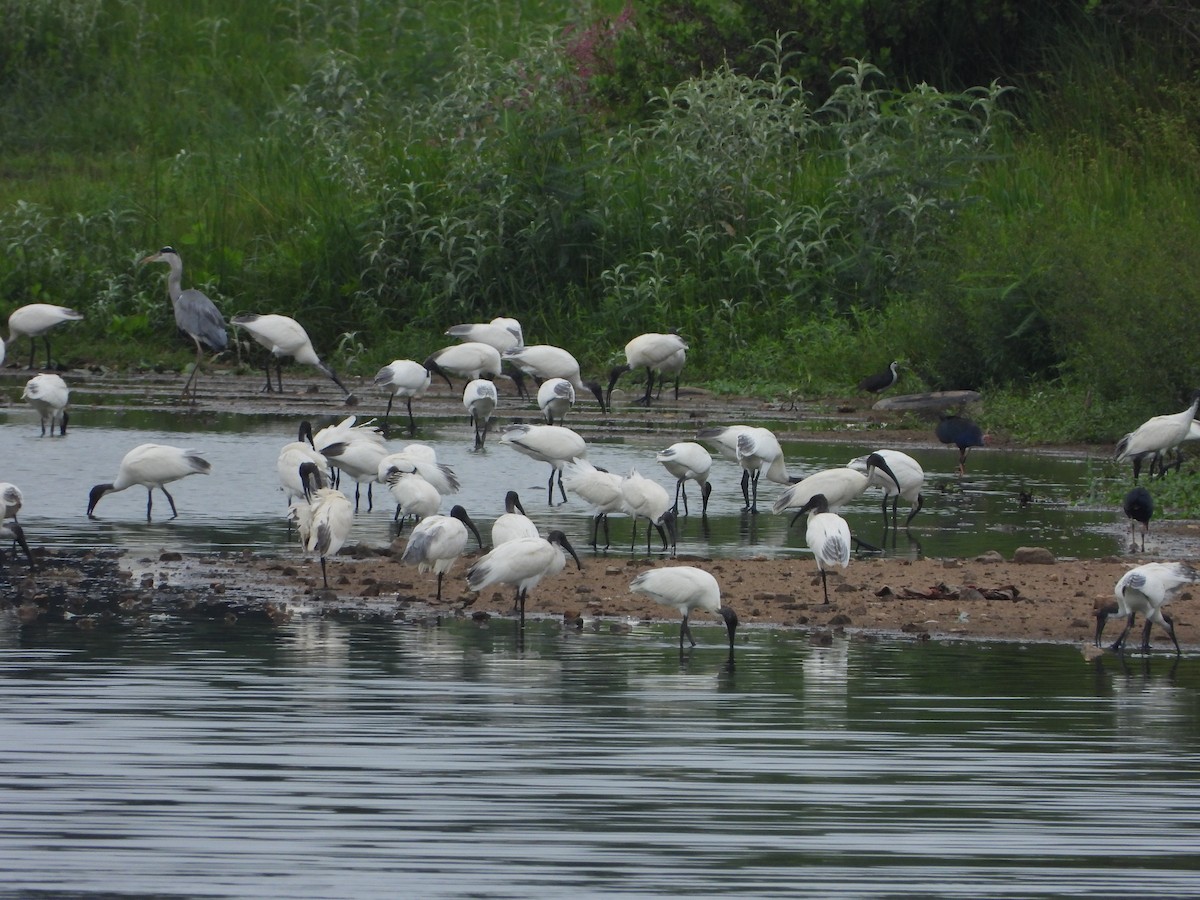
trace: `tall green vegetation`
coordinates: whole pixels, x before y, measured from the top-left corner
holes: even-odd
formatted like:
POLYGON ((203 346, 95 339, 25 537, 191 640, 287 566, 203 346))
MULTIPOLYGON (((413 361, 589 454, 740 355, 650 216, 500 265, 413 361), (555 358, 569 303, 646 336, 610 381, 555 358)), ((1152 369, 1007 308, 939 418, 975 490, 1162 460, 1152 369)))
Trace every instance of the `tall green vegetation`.
POLYGON ((567 2, 398 4, 377 0, 282 3, 270 9, 224 0, 4 0, 0 5, 0 311, 40 299, 83 309, 77 354, 124 365, 174 353, 160 272, 138 272, 133 261, 166 242, 182 250, 187 283, 202 286, 228 313, 275 310, 303 320, 324 352, 351 352, 365 375, 378 362, 435 350, 447 325, 504 313, 521 317, 531 340, 565 344, 590 368, 609 363, 633 333, 677 327, 693 342, 691 377, 766 392, 840 392, 894 357, 905 361, 909 388, 985 387, 998 397, 992 423, 1060 439, 1109 439, 1200 384, 1200 352, 1187 334, 1200 266, 1197 176, 1200 86, 1190 68, 1185 28, 1162 29, 1175 7, 1125 3, 1015 4, 1001 0, 955 0, 937 20, 919 3, 885 14, 874 3, 598 2, 577 15, 567 2), (1020 407, 1056 410, 1052 415, 1018 415, 1020 407))

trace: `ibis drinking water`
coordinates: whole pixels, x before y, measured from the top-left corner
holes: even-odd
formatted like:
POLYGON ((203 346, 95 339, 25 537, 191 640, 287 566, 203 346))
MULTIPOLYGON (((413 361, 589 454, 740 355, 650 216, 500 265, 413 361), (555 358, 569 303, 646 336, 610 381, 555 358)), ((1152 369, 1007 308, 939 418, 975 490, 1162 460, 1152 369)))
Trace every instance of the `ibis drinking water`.
POLYGON ((504 353, 504 360, 539 383, 549 379, 558 377, 568 380, 577 392, 588 389, 597 400, 602 413, 608 412, 602 387, 596 381, 584 381, 581 377, 580 365, 574 356, 564 349, 550 345, 530 345, 509 350, 504 353))
POLYGON ((270 352, 265 363, 266 381, 264 391, 269 392, 277 389, 282 394, 282 360, 290 356, 298 363, 315 367, 333 381, 343 392, 346 404, 352 406, 356 404, 356 398, 345 386, 332 368, 319 358, 305 329, 293 318, 277 314, 246 314, 233 317, 232 323, 244 329, 262 346, 270 352), (272 386, 270 372, 272 358, 276 365, 276 387, 272 386))
POLYGON ((892 501, 891 526, 896 527, 899 500, 903 499, 911 506, 906 521, 906 528, 923 506, 924 500, 922 492, 925 478, 923 469, 915 459, 902 451, 887 449, 880 449, 869 455, 857 457, 848 463, 848 467, 867 475, 867 487, 879 487, 883 492, 882 508, 885 528, 888 524, 888 500, 892 501), (871 463, 872 457, 877 457, 886 467, 871 463))
POLYGON ((675 375, 675 399, 678 400, 679 376, 686 358, 687 344, 677 333, 646 333, 631 339, 624 347, 626 362, 613 368, 610 373, 606 396, 611 407, 611 394, 620 376, 635 369, 646 368, 646 393, 635 402, 646 406, 650 405, 655 373, 659 373, 660 381, 665 378, 668 371, 675 375))
POLYGON ((479 451, 484 449, 488 429, 491 418, 498 404, 498 393, 494 383, 489 380, 480 378, 469 381, 464 390, 463 403, 468 413, 474 434, 474 450, 479 451))
POLYGON ((1096 646, 1100 646, 1105 625, 1109 619, 1127 618, 1125 627, 1110 649, 1116 652, 1123 652, 1126 638, 1138 613, 1142 614, 1145 621, 1141 646, 1144 653, 1150 650, 1149 639, 1152 625, 1157 624, 1165 630, 1175 646, 1177 656, 1181 653, 1175 630, 1173 618, 1161 609, 1185 588, 1200 581, 1200 571, 1186 562, 1150 563, 1139 566, 1125 573, 1117 582, 1114 588, 1115 601, 1097 602, 1095 613, 1097 624, 1095 639, 1096 646))
POLYGON ((153 491, 157 487, 167 498, 172 511, 172 518, 176 518, 178 514, 174 500, 165 485, 191 475, 209 473, 212 465, 201 456, 198 451, 153 443, 146 443, 137 446, 126 453, 119 466, 117 475, 113 482, 97 484, 90 491, 87 512, 88 518, 95 518, 94 511, 99 501, 105 494, 119 492, 136 485, 144 486, 148 490, 146 513, 147 522, 151 520, 153 491))
POLYGON ((690 629, 689 620, 692 612, 698 610, 719 615, 725 623, 728 637, 730 659, 733 655, 735 635, 739 622, 734 609, 722 603, 720 585, 712 574, 700 568, 691 566, 671 566, 651 569, 638 575, 630 584, 630 590, 647 596, 659 603, 677 609, 682 616, 679 634, 679 650, 683 653, 685 637, 693 648, 697 645, 690 629))
POLYGON ((676 480, 676 491, 673 509, 677 511, 681 495, 684 503, 684 514, 689 515, 686 491, 686 482, 690 480, 695 481, 700 490, 702 501, 702 515, 706 516, 708 503, 712 490, 712 485, 709 479, 712 462, 712 457, 708 450, 698 443, 688 441, 675 443, 656 454, 656 459, 676 480))
POLYGON ((570 429, 562 426, 515 424, 506 427, 501 435, 500 442, 531 458, 547 463, 552 467, 548 484, 548 504, 554 505, 554 482, 557 474, 559 490, 564 504, 567 500, 562 478, 562 469, 567 463, 587 457, 587 445, 582 437, 570 429))

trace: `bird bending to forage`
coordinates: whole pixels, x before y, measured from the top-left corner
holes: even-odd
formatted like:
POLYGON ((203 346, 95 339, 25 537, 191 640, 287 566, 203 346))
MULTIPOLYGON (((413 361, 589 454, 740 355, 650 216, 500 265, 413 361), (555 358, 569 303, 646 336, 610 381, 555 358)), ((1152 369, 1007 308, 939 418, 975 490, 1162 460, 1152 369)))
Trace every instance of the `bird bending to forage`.
POLYGON ((827 570, 835 566, 847 569, 850 559, 851 536, 848 525, 842 517, 829 511, 828 502, 823 494, 815 494, 799 512, 808 512, 808 523, 806 531, 806 542, 815 555, 821 580, 825 604, 829 603, 827 584, 827 570))
POLYGON ((397 503, 394 518, 402 532, 405 520, 412 517, 415 522, 438 513, 441 507, 442 495, 435 487, 415 472, 404 472, 393 469, 385 480, 389 491, 397 503))
POLYGON ((521 538, 503 543, 478 560, 467 572, 468 588, 476 593, 493 584, 503 584, 515 587, 516 593, 515 602, 520 622, 524 623, 526 601, 529 593, 544 577, 558 573, 565 567, 565 551, 574 559, 580 571, 582 564, 565 534, 560 530, 551 530, 545 538, 537 537, 521 538))
POLYGON ((498 393, 494 383, 486 379, 474 379, 465 386, 463 397, 463 404, 469 415, 474 433, 474 449, 478 451, 484 449, 490 419, 498 403, 498 393))
POLYGON ((60 436, 65 435, 68 423, 69 415, 66 409, 69 399, 69 390, 64 380, 58 374, 40 374, 31 378, 25 386, 22 396, 39 414, 41 425, 41 434, 45 437, 48 427, 52 436, 57 425, 60 436))
POLYGON ((898 502, 902 498, 911 505, 906 521, 906 528, 923 506, 922 490, 925 478, 923 469, 917 461, 906 453, 890 449, 880 449, 869 455, 857 457, 848 463, 848 467, 868 475, 867 487, 879 487, 883 492, 882 510, 886 529, 888 522, 887 508, 889 498, 892 502, 891 524, 894 529, 898 516, 898 502), (871 463, 871 456, 877 456, 885 463, 886 469, 871 463))
POLYGON ((702 515, 706 516, 708 501, 713 487, 708 478, 712 463, 712 457, 707 449, 695 442, 678 442, 657 453, 656 458, 677 481, 676 492, 673 509, 677 510, 681 495, 685 510, 685 515, 689 515, 686 491, 686 482, 693 479, 700 488, 702 499, 702 515))
POLYGON ((295 500, 304 496, 306 489, 303 481, 300 467, 307 462, 316 466, 325 482, 330 482, 331 474, 328 459, 314 447, 311 423, 303 421, 299 424, 297 440, 284 445, 277 456, 277 472, 282 490, 284 491, 289 505, 295 500))
POLYGON ((1116 458, 1119 463, 1128 460, 1132 462, 1135 484, 1138 479, 1142 462, 1147 457, 1151 458, 1151 475, 1156 461, 1160 461, 1165 452, 1173 450, 1190 437, 1191 427, 1200 406, 1200 391, 1195 391, 1189 408, 1179 413, 1152 417, 1132 432, 1124 436, 1116 447, 1116 458))
POLYGON ((884 371, 870 375, 862 379, 857 386, 859 390, 877 394, 895 385, 898 380, 898 361, 892 361, 884 371))
POLYGON ((432 374, 443 378, 453 391, 454 386, 450 379, 451 373, 469 381, 482 378, 491 379, 501 374, 501 354, 494 346, 478 341, 469 341, 465 343, 450 345, 430 355, 424 362, 424 366, 432 374))
POLYGON ((730 658, 732 658, 738 619, 733 609, 722 603, 720 587, 715 577, 705 570, 690 566, 672 566, 648 570, 638 575, 630 584, 631 591, 646 595, 658 603, 678 609, 682 617, 679 635, 680 653, 684 651, 683 643, 686 636, 693 648, 696 642, 690 630, 689 620, 691 612, 699 610, 719 615, 724 620, 728 634, 730 658))
POLYGON ((630 340, 625 346, 626 363, 614 367, 610 372, 606 396, 611 407, 611 394, 620 376, 637 368, 645 368, 647 375, 645 394, 635 402, 649 407, 654 381, 654 373, 659 371, 660 387, 668 371, 676 376, 674 397, 678 400, 679 376, 686 358, 687 344, 677 333, 645 333, 630 340))
MULTIPOLYGON (((78 321, 84 318, 83 314, 73 309, 57 305, 42 303, 35 303, 20 307, 9 314, 8 325, 10 334, 7 343, 15 343, 22 335, 30 339, 30 359, 28 368, 32 370, 35 366, 36 338, 42 336, 46 352, 46 369, 53 368, 49 332, 57 326, 65 322, 78 321)), ((0 363, 3 363, 3 352, 0 350, 0 363)))
POLYGON ((818 494, 824 497, 828 512, 837 511, 860 496, 872 482, 872 477, 879 472, 885 473, 880 479, 893 493, 898 489, 899 481, 882 455, 874 453, 864 457, 864 467, 861 471, 856 467, 848 466, 822 470, 810 475, 788 488, 773 505, 773 512, 778 515, 795 512, 789 526, 793 525, 807 509, 809 501, 818 494))
POLYGON ((1138 613, 1142 614, 1145 620, 1142 643, 1142 652, 1150 652, 1149 639, 1152 625, 1157 624, 1165 630, 1175 646, 1177 656, 1181 653, 1174 626, 1173 618, 1162 610, 1185 586, 1200 582, 1200 572, 1187 563, 1172 563, 1150 563, 1139 566, 1125 573, 1117 582, 1114 588, 1115 601, 1097 601, 1095 612, 1097 623, 1095 645, 1100 646, 1106 622, 1112 618, 1127 618, 1125 628, 1111 647, 1114 652, 1123 652, 1126 638, 1138 613))
POLYGON ((611 513, 625 512, 625 503, 622 491, 622 478, 603 469, 597 468, 585 459, 578 459, 564 466, 564 482, 567 488, 581 497, 590 507, 593 518, 591 545, 594 550, 598 550, 598 530, 603 521, 606 543, 604 550, 608 550, 611 544, 608 518, 611 513))
POLYGON ((315 367, 333 381, 343 392, 346 404, 352 406, 358 401, 345 386, 332 368, 319 358, 304 328, 293 318, 277 314, 244 314, 236 316, 231 320, 233 324, 246 330, 258 343, 269 351, 265 366, 266 378, 265 392, 277 391, 282 394, 282 362, 284 357, 291 357, 298 363, 315 367), (272 358, 275 362, 276 372, 276 387, 272 387, 270 373, 272 358))
MULTIPOLYGON (((21 547, 27 558, 31 571, 37 568, 22 527, 16 517, 23 504, 23 496, 21 490, 14 484, 3 481, 0 485, 0 541, 12 540, 21 547)), ((4 563, 3 553, 0 551, 0 564, 4 563)))
POLYGON ((452 326, 445 334, 456 338, 463 342, 479 342, 493 347, 500 352, 524 346, 522 326, 518 320, 508 317, 497 317, 486 323, 471 323, 452 326))
POLYGON ((534 379, 538 383, 552 378, 559 377, 569 381, 577 392, 588 389, 596 399, 603 413, 607 412, 603 389, 596 381, 582 381, 579 364, 575 357, 564 349, 550 345, 531 345, 509 350, 503 354, 504 360, 515 366, 518 370, 534 379))
POLYGON ((1135 531, 1136 524, 1140 523, 1142 527, 1142 533, 1141 550, 1145 552, 1145 539, 1154 511, 1153 499, 1148 490, 1142 486, 1136 486, 1124 495, 1122 506, 1124 514, 1130 519, 1131 549, 1136 548, 1135 531))
POLYGON ((677 540, 676 518, 672 508, 670 494, 660 484, 643 476, 635 469, 620 482, 625 511, 630 515, 632 520, 631 549, 633 554, 636 540, 637 519, 644 517, 647 521, 647 553, 650 553, 650 529, 652 525, 657 530, 663 543, 662 550, 674 552, 677 540))
POLYGON ((491 538, 493 547, 516 539, 540 536, 537 526, 526 514, 517 492, 511 490, 506 493, 505 502, 505 512, 494 521, 491 530, 491 538))
POLYGON ((213 302, 202 292, 196 289, 181 290, 183 264, 179 255, 172 247, 168 246, 141 259, 139 265, 151 262, 164 262, 169 265, 168 282, 168 294, 172 303, 177 329, 193 341, 197 351, 195 364, 181 395, 181 399, 186 398, 191 389, 192 403, 196 402, 197 380, 205 349, 218 353, 225 350, 228 345, 228 335, 224 318, 213 302))
POLYGON ((455 505, 448 516, 435 515, 425 518, 413 529, 401 558, 403 564, 416 564, 420 573, 432 570, 437 576, 436 600, 441 601, 443 579, 445 574, 465 551, 469 532, 474 535, 481 551, 482 541, 478 529, 462 505, 455 505))
POLYGON ((567 379, 555 377, 543 381, 539 388, 537 395, 537 403, 547 424, 552 425, 564 423, 565 415, 573 407, 576 397, 573 385, 567 379))
POLYGON ((389 396, 384 418, 384 427, 387 426, 393 402, 398 398, 405 399, 408 416, 410 436, 415 435, 416 427, 412 409, 412 401, 422 396, 431 385, 431 373, 422 364, 406 359, 397 359, 380 369, 373 380, 374 386, 387 391, 389 396))
POLYGON ((965 462, 969 448, 986 446, 988 437, 976 423, 965 417, 955 414, 942 414, 935 429, 936 436, 942 444, 954 444, 959 450, 958 474, 965 475, 965 462))
POLYGON ((94 511, 100 499, 107 493, 122 491, 137 484, 147 488, 147 521, 151 521, 153 490, 158 487, 167 498, 175 519, 178 515, 174 500, 164 485, 194 474, 208 474, 211 469, 210 463, 199 455, 198 451, 151 443, 145 443, 137 446, 126 453, 119 466, 118 473, 113 482, 94 485, 90 492, 87 513, 88 518, 95 518, 94 511))
POLYGON ((752 490, 751 496, 747 501, 747 507, 752 513, 757 514, 757 489, 760 476, 764 471, 770 481, 781 484, 793 484, 796 480, 789 475, 781 446, 775 435, 766 428, 749 427, 744 429, 738 435, 736 457, 744 472, 742 486, 744 496, 747 489, 747 477, 752 490))
POLYGON ((562 472, 564 465, 574 460, 587 458, 587 445, 583 438, 571 429, 561 426, 514 424, 506 427, 501 434, 500 441, 527 456, 550 464, 551 470, 548 486, 548 503, 553 506, 554 484, 556 473, 563 504, 567 501, 562 472))

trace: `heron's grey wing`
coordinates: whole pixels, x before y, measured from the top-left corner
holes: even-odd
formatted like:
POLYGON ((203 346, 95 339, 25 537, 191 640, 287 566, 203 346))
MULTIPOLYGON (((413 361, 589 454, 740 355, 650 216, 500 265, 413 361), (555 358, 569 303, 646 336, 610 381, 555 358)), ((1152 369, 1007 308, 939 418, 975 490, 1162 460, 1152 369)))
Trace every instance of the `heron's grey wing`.
POLYGON ((190 289, 181 293, 175 304, 175 316, 178 327, 214 351, 224 350, 228 345, 228 337, 224 318, 213 302, 202 292, 194 289, 190 289))

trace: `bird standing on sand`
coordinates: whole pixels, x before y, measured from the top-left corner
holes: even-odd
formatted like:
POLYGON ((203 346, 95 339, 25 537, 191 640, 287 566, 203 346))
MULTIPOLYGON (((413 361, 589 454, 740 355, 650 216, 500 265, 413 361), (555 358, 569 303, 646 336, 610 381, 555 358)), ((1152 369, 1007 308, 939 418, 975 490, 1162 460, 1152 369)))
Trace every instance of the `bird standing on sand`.
POLYGON ((630 590, 647 596, 659 603, 678 609, 682 617, 679 634, 679 650, 683 653, 685 636, 693 648, 697 644, 690 631, 689 618, 692 611, 699 610, 720 615, 725 623, 728 635, 730 660, 733 656, 735 633, 739 623, 737 616, 732 608, 722 603, 719 582, 708 572, 693 566, 673 566, 652 569, 638 575, 630 584, 630 590))
POLYGON ((320 559, 324 590, 329 590, 326 558, 336 555, 345 543, 353 525, 354 511, 347 497, 339 490, 328 487, 316 463, 306 462, 301 465, 299 475, 305 486, 305 498, 292 506, 290 512, 297 524, 300 537, 306 551, 317 554, 320 559))
POLYGON ((525 616, 525 606, 528 594, 544 577, 558 573, 565 567, 565 550, 576 562, 578 569, 582 571, 582 564, 565 534, 560 530, 551 530, 545 538, 537 537, 521 538, 503 543, 481 558, 467 571, 468 589, 477 592, 493 584, 505 584, 516 588, 515 604, 522 624, 525 616))
POLYGON ((676 376, 674 399, 678 400, 679 376, 686 358, 687 344, 679 334, 671 333, 644 333, 630 340, 625 346, 626 363, 614 367, 610 372, 606 395, 609 406, 611 406, 611 394, 620 376, 637 368, 646 368, 646 393, 634 402, 648 407, 651 401, 655 372, 660 372, 660 389, 668 371, 676 376))
MULTIPOLYGON (((83 314, 73 309, 57 305, 42 303, 35 303, 20 307, 9 314, 8 325, 10 334, 7 343, 15 343, 22 335, 30 338, 30 354, 29 369, 34 369, 36 338, 42 336, 46 352, 46 369, 53 368, 50 346, 49 331, 65 322, 83 320, 83 314)), ((3 352, 0 350, 0 362, 3 362, 3 352)))
POLYGON ((197 402, 196 388, 197 380, 205 348, 217 354, 228 347, 228 336, 224 318, 213 302, 202 292, 196 289, 181 290, 183 264, 180 255, 168 245, 157 252, 141 259, 139 265, 151 262, 165 262, 169 265, 168 282, 168 294, 172 303, 177 329, 193 341, 197 351, 195 364, 181 394, 181 399, 187 398, 190 387, 192 403, 197 402))
POLYGON ((851 536, 848 525, 842 517, 829 511, 828 502, 823 494, 815 494, 799 512, 808 512, 808 523, 806 531, 806 541, 816 560, 822 584, 825 605, 829 603, 827 584, 827 570, 835 566, 847 569, 850 559, 851 536))
POLYGON ((1165 630, 1175 646, 1177 655, 1182 654, 1175 632, 1173 617, 1161 610, 1183 587, 1200 582, 1200 572, 1187 563, 1149 563, 1137 567, 1124 574, 1117 582, 1114 588, 1115 601, 1097 601, 1095 612, 1097 623, 1095 645, 1100 646, 1105 625, 1109 618, 1127 618, 1125 628, 1111 647, 1114 652, 1123 652, 1126 638, 1134 623, 1137 613, 1142 613, 1145 619, 1142 643, 1142 652, 1150 652, 1149 639, 1152 625, 1157 624, 1165 630))
POLYGON ((270 373, 272 358, 275 362, 277 391, 282 394, 282 361, 284 357, 292 357, 296 362, 315 367, 332 380, 343 392, 346 404, 352 406, 358 401, 345 386, 331 367, 319 358, 305 329, 293 318, 276 314, 242 314, 231 319, 233 324, 246 330, 258 343, 270 352, 265 364, 266 379, 265 392, 276 390, 271 384, 270 373))
POLYGON ((465 552, 469 533, 474 535, 482 551, 482 542, 478 528, 462 505, 454 505, 449 515, 435 515, 424 518, 412 531, 401 558, 403 564, 416 564, 420 573, 432 570, 437 576, 436 600, 440 603, 444 576, 453 566, 459 557, 465 552))

